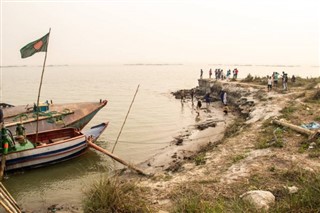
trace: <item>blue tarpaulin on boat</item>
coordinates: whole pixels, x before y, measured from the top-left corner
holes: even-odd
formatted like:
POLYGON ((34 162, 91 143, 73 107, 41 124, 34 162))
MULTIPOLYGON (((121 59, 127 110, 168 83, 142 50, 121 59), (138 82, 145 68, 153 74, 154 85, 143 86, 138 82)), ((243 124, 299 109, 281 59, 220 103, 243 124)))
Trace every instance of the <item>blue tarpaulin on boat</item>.
POLYGON ((320 124, 316 122, 312 122, 310 123, 301 125, 301 127, 308 129, 312 129, 310 130, 315 129, 320 129, 320 124))

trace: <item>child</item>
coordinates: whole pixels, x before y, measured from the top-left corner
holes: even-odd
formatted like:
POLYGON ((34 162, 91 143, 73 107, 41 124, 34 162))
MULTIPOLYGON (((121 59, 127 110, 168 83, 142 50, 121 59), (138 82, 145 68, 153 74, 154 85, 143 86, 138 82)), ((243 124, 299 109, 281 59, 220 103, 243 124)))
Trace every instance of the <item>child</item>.
POLYGON ((272 90, 272 80, 271 76, 269 76, 271 77, 267 76, 268 80, 267 79, 268 83, 268 92, 272 90))
POLYGON ((198 100, 197 105, 197 109, 201 109, 202 105, 201 100, 198 100))
POLYGON ((224 105, 223 111, 225 114, 226 116, 228 113, 229 109, 227 105, 224 105))

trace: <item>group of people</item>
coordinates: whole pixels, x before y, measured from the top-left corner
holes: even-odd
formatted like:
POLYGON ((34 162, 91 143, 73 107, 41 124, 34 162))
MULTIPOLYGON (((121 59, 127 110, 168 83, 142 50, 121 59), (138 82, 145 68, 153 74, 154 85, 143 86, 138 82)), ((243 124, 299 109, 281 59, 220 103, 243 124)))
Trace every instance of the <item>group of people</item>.
MULTIPOLYGON (((218 80, 230 80, 231 78, 231 72, 230 68, 227 72, 225 76, 223 69, 217 68, 219 69, 215 69, 214 75, 215 73, 215 79, 218 80)), ((238 71, 239 72, 237 68, 235 68, 232 72, 232 77, 233 79, 237 79, 238 75, 238 71)), ((212 70, 210 67, 209 73, 209 77, 211 80, 212 76, 212 70)), ((200 79, 204 78, 203 77, 203 71, 201 68, 200 73, 200 79)))
MULTIPOLYGON (((226 114, 228 114, 229 109, 227 103, 227 92, 225 90, 221 90, 219 94, 221 101, 224 107, 223 108, 223 112, 226 114)), ((206 103, 206 108, 208 109, 210 105, 211 100, 210 93, 206 93, 204 97, 204 99, 206 103)), ((202 105, 202 103, 200 99, 198 99, 197 104, 197 108, 198 110, 201 109, 202 105)), ((193 103, 193 95, 190 97, 192 97, 192 105, 193 103)), ((191 93, 193 94, 193 92, 191 93)))
MULTIPOLYGON (((273 72, 273 73, 270 77, 268 74, 267 78, 268 92, 272 90, 272 86, 276 87, 277 89, 278 85, 278 82, 280 78, 281 78, 282 86, 283 90, 287 90, 288 88, 288 84, 287 86, 288 80, 288 74, 283 71, 281 76, 280 75, 278 72, 273 72)), ((296 77, 293 75, 291 79, 292 82, 294 83, 296 81, 296 77)))

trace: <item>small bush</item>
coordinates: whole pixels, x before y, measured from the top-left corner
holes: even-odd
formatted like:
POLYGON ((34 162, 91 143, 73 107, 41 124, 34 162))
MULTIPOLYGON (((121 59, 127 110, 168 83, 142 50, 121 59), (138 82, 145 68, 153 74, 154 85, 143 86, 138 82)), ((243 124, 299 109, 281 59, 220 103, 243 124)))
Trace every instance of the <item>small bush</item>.
POLYGON ((312 151, 307 155, 311 158, 319 158, 320 156, 320 150, 314 150, 312 151))
POLYGON ((142 189, 138 188, 134 183, 124 181, 120 181, 118 177, 106 177, 104 178, 102 177, 94 183, 85 194, 84 205, 84 212, 88 213, 92 213, 117 212, 149 212, 148 208, 145 203, 141 195, 142 189))
POLYGON ((202 200, 199 196, 200 195, 186 195, 178 201, 176 206, 175 207, 174 212, 179 213, 185 212, 187 213, 206 212, 215 212, 212 204, 210 204, 210 202, 202 200))
POLYGON ((202 165, 206 163, 205 154, 206 153, 202 153, 198 155, 194 158, 194 160, 196 165, 199 166, 197 165, 202 165))
POLYGON ((250 73, 249 73, 246 78, 242 79, 241 82, 253 82, 254 78, 250 73))
POLYGON ((307 102, 318 103, 320 103, 320 89, 317 89, 316 91, 312 93, 310 97, 306 99, 307 102))
POLYGON ((291 103, 291 105, 284 107, 280 112, 282 113, 282 117, 288 120, 290 120, 292 117, 293 113, 297 111, 298 109, 297 107, 292 104, 294 103, 291 103))
POLYGON ((172 198, 174 202, 174 207, 173 212, 179 213, 183 212, 187 213, 206 212, 214 212, 213 206, 209 201, 210 195, 206 196, 203 196, 204 194, 203 188, 201 187, 197 184, 198 185, 193 185, 187 186, 189 185, 180 186, 173 192, 172 197, 172 198))
POLYGON ((260 136, 257 141, 259 142, 254 146, 258 149, 263 149, 271 147, 281 148, 284 146, 283 137, 284 130, 280 128, 273 129, 273 126, 266 126, 265 128, 265 132, 262 134, 260 136))
POLYGON ((237 155, 233 157, 232 158, 232 162, 235 163, 236 163, 241 160, 247 157, 245 156, 247 155, 243 155, 239 154, 240 155, 237 155))
POLYGON ((307 90, 311 90, 315 88, 317 84, 317 82, 315 81, 312 82, 307 84, 305 88, 307 90))
POLYGON ((226 138, 237 135, 237 133, 238 135, 240 131, 246 124, 244 119, 240 117, 239 117, 233 122, 235 123, 230 124, 226 129, 224 135, 225 139, 226 138))

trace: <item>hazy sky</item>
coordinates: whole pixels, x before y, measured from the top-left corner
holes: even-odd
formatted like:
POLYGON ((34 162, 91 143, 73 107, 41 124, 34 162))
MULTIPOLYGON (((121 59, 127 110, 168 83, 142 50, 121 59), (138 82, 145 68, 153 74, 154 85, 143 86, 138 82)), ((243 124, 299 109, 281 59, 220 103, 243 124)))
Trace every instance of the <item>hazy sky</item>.
POLYGON ((51 34, 49 43, 47 64, 80 64, 141 63, 208 63, 277 64, 304 65, 312 65, 319 66, 320 56, 320 0, 225 0, 217 1, 191 0, 171 1, 167 0, 89 1, 17 1, 1 0, 1 65, 23 65, 42 64, 44 53, 38 53, 31 57, 21 60, 19 50, 26 44, 39 38, 46 34, 51 26, 51 34))

